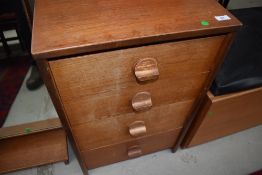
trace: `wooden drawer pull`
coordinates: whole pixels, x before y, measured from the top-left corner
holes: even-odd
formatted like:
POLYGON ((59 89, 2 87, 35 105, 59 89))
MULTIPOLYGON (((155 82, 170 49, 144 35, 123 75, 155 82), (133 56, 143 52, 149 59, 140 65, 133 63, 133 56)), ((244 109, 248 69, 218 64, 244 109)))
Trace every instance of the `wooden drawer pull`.
POLYGON ((151 94, 148 92, 141 92, 137 93, 133 98, 132 101, 132 106, 135 111, 141 111, 146 110, 152 107, 152 105, 151 94))
POLYGON ((130 135, 136 137, 141 136, 146 134, 146 129, 145 122, 143 121, 137 121, 133 122, 133 123, 129 125, 129 131, 130 135))
POLYGON ((128 148, 128 156, 129 158, 133 158, 138 157, 142 155, 142 151, 140 147, 137 145, 135 146, 131 146, 133 147, 128 148))
POLYGON ((149 80, 157 79, 159 76, 159 72, 156 59, 152 58, 144 58, 139 60, 138 61, 134 67, 134 72, 137 79, 137 80, 141 82, 149 80))

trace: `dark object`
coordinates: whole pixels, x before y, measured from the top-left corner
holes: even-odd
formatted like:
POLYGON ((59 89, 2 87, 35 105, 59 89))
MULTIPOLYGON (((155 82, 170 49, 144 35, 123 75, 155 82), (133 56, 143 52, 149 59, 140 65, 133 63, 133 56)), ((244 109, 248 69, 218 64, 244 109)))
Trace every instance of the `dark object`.
POLYGON ((260 171, 257 171, 253 173, 249 174, 252 175, 262 175, 262 170, 258 170, 260 171))
POLYGON ((221 95, 229 93, 234 92, 245 90, 262 86, 262 7, 254 8, 236 10, 230 11, 239 19, 243 22, 243 27, 238 33, 226 58, 217 76, 212 85, 211 90, 214 95, 221 95))
POLYGON ((17 40, 19 40, 20 46, 21 44, 22 49, 30 53, 31 37, 30 25, 29 20, 28 13, 25 8, 26 6, 25 2, 22 0, 1 0, 0 3, 0 38, 7 57, 9 57, 12 52, 9 45, 8 46, 8 41, 17 40), (3 32, 9 30, 15 30, 17 34, 17 37, 6 38, 3 33, 3 32))
POLYGON ((34 90, 38 88, 42 85, 43 85, 43 82, 39 73, 38 67, 34 64, 33 63, 31 71, 30 76, 26 81, 26 87, 30 90, 34 90))
POLYGON ((218 0, 218 2, 226 8, 230 0, 218 0))
POLYGON ((12 62, 13 63, 6 63, 6 64, 1 62, 0 67, 0 127, 2 126, 7 116, 11 106, 12 105, 26 75, 30 66, 31 61, 31 57, 27 56, 28 57, 20 57, 12 62))

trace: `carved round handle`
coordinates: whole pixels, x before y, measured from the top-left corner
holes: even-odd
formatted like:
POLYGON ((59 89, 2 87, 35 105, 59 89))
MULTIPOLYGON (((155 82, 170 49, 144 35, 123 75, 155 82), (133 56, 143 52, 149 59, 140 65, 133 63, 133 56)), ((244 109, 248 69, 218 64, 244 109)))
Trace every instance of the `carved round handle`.
POLYGON ((132 106, 134 110, 138 112, 139 111, 143 111, 151 108, 153 104, 152 105, 151 94, 148 92, 140 92, 136 94, 132 99, 132 106))
POLYGON ((129 158, 133 158, 138 157, 142 155, 142 151, 140 147, 137 145, 133 146, 128 148, 128 156, 129 158))
POLYGON ((132 123, 129 125, 129 131, 130 135, 135 137, 142 136, 146 134, 146 129, 145 122, 143 121, 136 121, 132 123))
POLYGON ((138 60, 134 67, 134 72, 137 79, 137 80, 141 82, 149 80, 157 79, 159 76, 159 72, 157 64, 157 60, 153 58, 143 58, 138 60))

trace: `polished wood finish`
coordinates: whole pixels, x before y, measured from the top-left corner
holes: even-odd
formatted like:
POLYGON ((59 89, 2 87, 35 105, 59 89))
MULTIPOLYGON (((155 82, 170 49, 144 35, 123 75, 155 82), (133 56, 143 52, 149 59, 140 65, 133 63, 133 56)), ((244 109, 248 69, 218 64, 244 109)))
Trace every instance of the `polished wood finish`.
POLYGON ((129 113, 121 115, 114 117, 107 118, 100 120, 95 120, 91 122, 83 123, 81 125, 73 126, 72 127, 73 136, 75 137, 78 144, 80 150, 94 149, 100 147, 112 144, 116 144, 124 141, 128 141, 136 139, 129 132, 129 127, 133 122, 138 121, 144 121, 146 129, 146 136, 178 128, 182 128, 186 118, 189 115, 194 102, 194 100, 191 100, 183 102, 167 105, 165 105, 158 107, 154 107, 149 110, 144 112, 134 113, 129 113))
POLYGON ((128 89, 124 89, 119 92, 115 91, 103 94, 99 94, 91 96, 83 97, 69 101, 63 103, 65 110, 68 115, 68 118, 72 126, 78 125, 82 123, 94 121, 125 114, 134 112, 132 106, 131 101, 133 97, 137 92, 146 90, 152 93, 151 99, 154 107, 159 107, 163 105, 167 105, 175 103, 194 99, 201 89, 209 74, 205 73, 185 79, 174 79, 157 82, 155 83, 128 89), (170 86, 165 86, 163 91, 163 85, 160 84, 162 83, 166 84, 170 82, 170 86))
MULTIPOLYGON (((70 128, 70 124, 66 116, 65 109, 64 111, 63 105, 59 96, 57 88, 55 84, 54 79, 51 73, 50 72, 50 68, 47 60, 37 60, 36 62, 38 66, 40 72, 42 76, 42 78, 46 86, 50 96, 58 114, 64 129, 68 138, 70 139, 73 149, 76 150, 79 150, 78 144, 75 141, 70 128)), ((85 166, 83 161, 79 161, 79 164, 82 170, 85 175, 88 175, 87 167, 85 166)), ((79 152, 77 151, 75 153, 75 154, 78 159, 79 160, 83 160, 83 159, 79 152)))
POLYGON ((157 64, 157 60, 153 58, 143 58, 138 60, 134 67, 134 73, 138 81, 142 82, 145 81, 157 79, 159 76, 159 72, 157 64))
POLYGON ((83 53, 88 53, 94 51, 141 45, 155 42, 208 35, 226 33, 235 31, 240 26, 240 22, 219 4, 215 1, 211 0, 202 0, 201 2, 194 0, 127 0, 56 0, 37 0, 35 4, 34 19, 32 42, 32 52, 35 58, 46 58, 62 56, 83 53), (213 17, 218 15, 227 15, 232 19, 225 21, 218 21, 213 17), (201 25, 202 20, 208 21, 210 25, 206 26, 201 25))
POLYGON ((3 139, 0 139, 0 174, 4 173, 32 167, 37 166, 48 164, 60 161, 68 161, 67 144, 66 136, 64 130, 61 128, 57 129, 54 129, 42 132, 33 133, 21 136, 11 137, 3 139))
POLYGON ((209 91, 205 98, 205 102, 202 107, 198 114, 195 122, 198 124, 191 128, 184 142, 183 147, 189 147, 204 143, 231 134, 235 133, 242 130, 262 124, 262 110, 261 106, 262 102, 262 88, 258 88, 250 90, 219 96, 215 96, 209 91))
POLYGON ((54 119, 50 119, 39 121, 28 123, 18 125, 7 127, 0 128, 0 139, 8 138, 12 137, 25 135, 30 134, 34 134, 34 133, 46 131, 54 129, 62 128, 61 122, 60 122, 59 118, 52 118, 54 119))
POLYGON ((141 156, 143 153, 142 152, 142 148, 141 150, 140 146, 136 145, 134 146, 132 146, 128 148, 128 153, 127 153, 129 158, 133 158, 141 156))
POLYGON ((132 106, 134 110, 138 112, 141 111, 147 110, 151 108, 153 104, 152 103, 151 94, 148 92, 140 92, 136 94, 135 95, 132 99, 132 106))
POLYGON ((213 65, 213 72, 212 70, 208 77, 208 78, 203 87, 202 91, 196 99, 189 117, 187 117, 187 119, 181 133, 174 146, 172 150, 174 153, 180 146, 184 144, 182 143, 185 136, 187 134, 190 127, 195 124, 194 120, 196 119, 196 116, 201 107, 204 103, 205 96, 207 92, 211 85, 211 84, 215 77, 217 72, 218 72, 219 68, 221 65, 231 45, 235 35, 235 33, 230 33, 228 34, 227 34, 222 44, 221 45, 219 52, 217 54, 215 61, 213 65))
POLYGON ((174 142, 178 136, 180 131, 180 129, 176 129, 178 130, 172 130, 154 135, 149 136, 140 138, 133 141, 125 142, 118 144, 114 145, 110 145, 105 147, 98 148, 93 150, 89 150, 82 152, 87 167, 90 169, 117 162, 125 160, 150 153, 164 149, 165 149, 169 148, 173 146, 174 142))
POLYGON ((88 55, 74 58, 51 61, 49 62, 52 74, 53 74, 63 103, 71 124, 76 125, 94 120, 131 112, 133 111, 130 102, 135 94, 142 91, 146 91, 151 93, 152 102, 155 107, 165 104, 169 104, 182 101, 193 99, 198 96, 201 89, 209 74, 209 71, 213 69, 216 56, 224 39, 223 35, 214 37, 190 40, 154 45, 140 47, 88 55), (140 84, 136 81, 136 78, 133 72, 133 65, 142 57, 146 56, 155 57, 158 61, 158 68, 161 75, 157 81, 140 84))
POLYGON ((146 129, 145 122, 143 121, 136 121, 132 123, 129 125, 129 132, 131 136, 137 137, 142 136, 146 134, 146 129))
POLYGON ((93 168, 159 150, 172 147, 176 150, 194 117, 190 113, 195 113, 205 94, 208 89, 218 67, 235 31, 240 27, 240 22, 215 1, 205 0, 200 2, 192 0, 147 0, 143 1, 131 0, 98 1, 84 0, 77 1, 69 0, 38 0, 36 3, 32 50, 34 57, 37 61, 55 106, 77 154, 83 171, 87 175, 87 169, 93 168), (230 15, 231 20, 218 22, 214 17, 216 15, 230 15), (132 100, 135 95, 143 91, 151 94, 145 98, 132 100), (200 23, 204 20, 210 24, 205 26, 200 23), (136 111, 137 106, 147 110, 136 111), (146 106, 149 101, 152 107, 146 106), (140 126, 133 126, 134 122, 140 126))

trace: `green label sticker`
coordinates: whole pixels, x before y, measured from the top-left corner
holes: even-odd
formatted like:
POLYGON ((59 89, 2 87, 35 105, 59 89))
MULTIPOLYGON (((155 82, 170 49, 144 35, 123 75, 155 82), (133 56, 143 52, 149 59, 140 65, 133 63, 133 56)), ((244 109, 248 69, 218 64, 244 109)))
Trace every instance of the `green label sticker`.
POLYGON ((208 26, 209 24, 209 22, 207 21, 203 21, 205 20, 201 21, 201 24, 204 26, 208 26))
POLYGON ((26 133, 30 133, 31 131, 31 129, 29 128, 25 128, 24 131, 26 133))
POLYGON ((208 113, 208 116, 212 116, 213 114, 210 110, 208 113))

